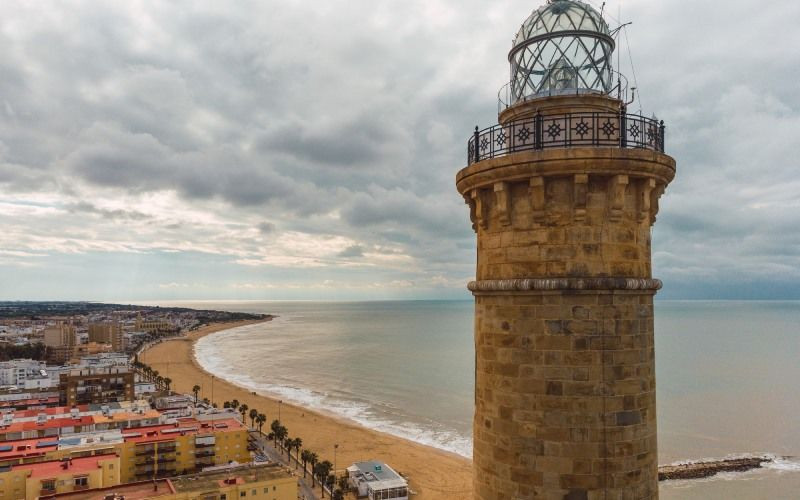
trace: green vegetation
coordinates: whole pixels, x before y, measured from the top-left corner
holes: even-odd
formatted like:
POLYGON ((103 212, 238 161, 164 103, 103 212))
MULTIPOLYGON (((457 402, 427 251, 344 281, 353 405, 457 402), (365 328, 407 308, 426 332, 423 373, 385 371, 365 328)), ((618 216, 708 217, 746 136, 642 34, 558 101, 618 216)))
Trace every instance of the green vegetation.
POLYGON ((37 344, 15 345, 0 345, 0 361, 5 361, 15 359, 31 359, 39 361, 45 360, 47 356, 47 349, 45 345, 41 343, 35 343, 37 344))

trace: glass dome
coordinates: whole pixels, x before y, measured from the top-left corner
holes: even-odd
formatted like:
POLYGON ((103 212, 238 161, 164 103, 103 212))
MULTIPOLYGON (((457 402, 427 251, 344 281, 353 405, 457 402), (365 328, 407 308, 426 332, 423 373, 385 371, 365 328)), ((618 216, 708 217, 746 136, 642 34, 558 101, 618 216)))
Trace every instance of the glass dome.
POLYGON ((591 6, 576 0, 550 0, 547 4, 534 11, 523 24, 516 36, 509 57, 511 68, 511 104, 523 100, 548 95, 583 93, 610 93, 612 84, 612 69, 611 64, 615 43, 601 14, 591 6))

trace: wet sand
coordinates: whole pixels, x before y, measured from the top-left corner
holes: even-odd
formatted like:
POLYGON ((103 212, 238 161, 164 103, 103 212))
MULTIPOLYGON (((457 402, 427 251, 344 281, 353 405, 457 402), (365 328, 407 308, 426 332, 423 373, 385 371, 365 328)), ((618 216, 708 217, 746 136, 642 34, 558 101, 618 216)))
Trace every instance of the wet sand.
MULTIPOLYGON (((375 459, 383 461, 408 477, 411 489, 417 493, 416 499, 435 499, 444 498, 467 499, 472 497, 471 474, 472 462, 464 457, 369 429, 334 416, 326 415, 285 403, 280 406, 280 419, 288 429, 290 438, 301 437, 304 447, 316 452, 322 460, 334 461, 334 445, 339 444, 336 454, 336 466, 341 471, 356 461, 375 459)), ((150 365, 164 376, 173 379, 172 388, 179 392, 190 393, 194 384, 201 385, 200 398, 208 398, 222 406, 223 402, 235 399, 266 414, 269 423, 278 417, 279 405, 276 399, 248 391, 216 377, 212 379, 211 375, 201 368, 194 357, 193 343, 204 336, 227 329, 259 321, 240 321, 225 323, 215 323, 190 333, 186 337, 163 342, 140 354, 140 360, 150 365)))

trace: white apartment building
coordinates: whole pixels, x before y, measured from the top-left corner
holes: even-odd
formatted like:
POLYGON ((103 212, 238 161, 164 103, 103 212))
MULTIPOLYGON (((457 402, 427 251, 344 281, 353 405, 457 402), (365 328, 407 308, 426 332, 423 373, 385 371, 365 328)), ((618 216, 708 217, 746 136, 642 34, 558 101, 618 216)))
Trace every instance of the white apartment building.
POLYGON ((26 390, 57 387, 59 382, 59 375, 65 371, 66 367, 48 366, 42 361, 37 361, 29 359, 19 359, 10 361, 0 362, 0 388, 9 388, 13 387, 26 390))

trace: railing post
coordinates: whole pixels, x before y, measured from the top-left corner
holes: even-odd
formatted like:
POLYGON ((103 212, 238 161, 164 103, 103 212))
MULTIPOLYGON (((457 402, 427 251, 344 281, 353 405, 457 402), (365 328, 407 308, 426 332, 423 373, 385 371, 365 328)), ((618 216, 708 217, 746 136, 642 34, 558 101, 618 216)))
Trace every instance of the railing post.
POLYGON ((476 124, 474 134, 474 162, 479 162, 480 160, 479 143, 479 128, 476 124))
POLYGON ((660 152, 664 153, 665 151, 665 127, 664 122, 665 121, 661 120, 659 126, 659 134, 660 152))
POLYGON ((626 114, 624 108, 620 113, 620 148, 627 148, 627 131, 626 114))
POLYGON ((535 118, 535 149, 543 149, 543 120, 542 116, 540 112, 538 112, 535 118))

